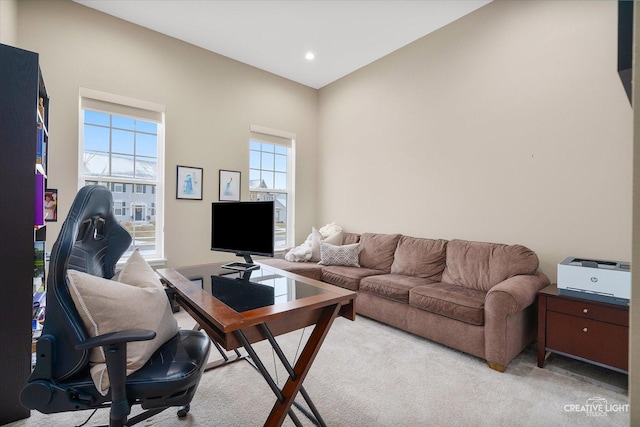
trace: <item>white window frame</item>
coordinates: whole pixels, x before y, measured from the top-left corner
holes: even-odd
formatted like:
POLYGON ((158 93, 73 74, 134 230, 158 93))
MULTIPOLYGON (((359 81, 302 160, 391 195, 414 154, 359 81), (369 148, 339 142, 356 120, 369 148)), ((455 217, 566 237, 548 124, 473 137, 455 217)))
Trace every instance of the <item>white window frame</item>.
POLYGON ((291 132, 279 130, 257 125, 251 125, 249 142, 253 141, 276 145, 284 146, 288 148, 287 163, 287 190, 255 188, 249 188, 250 192, 263 192, 287 194, 287 238, 284 246, 274 248, 276 253, 284 252, 285 250, 294 246, 295 238, 295 160, 296 134, 291 132))
MULTIPOLYGON (((164 252, 164 221, 165 153, 165 105, 81 87, 79 91, 79 103, 78 184, 78 189, 84 186, 85 180, 94 181, 126 183, 134 184, 132 190, 135 195, 135 184, 148 184, 156 186, 156 195, 155 219, 156 223, 155 246, 155 254, 144 254, 145 259, 152 265, 162 265, 166 263, 164 252), (153 181, 133 179, 125 179, 121 177, 95 176, 85 176, 83 165, 84 139, 84 113, 85 109, 150 121, 158 122, 157 131, 157 180, 153 181)), ((118 263, 122 264, 127 260, 124 255, 118 263)))

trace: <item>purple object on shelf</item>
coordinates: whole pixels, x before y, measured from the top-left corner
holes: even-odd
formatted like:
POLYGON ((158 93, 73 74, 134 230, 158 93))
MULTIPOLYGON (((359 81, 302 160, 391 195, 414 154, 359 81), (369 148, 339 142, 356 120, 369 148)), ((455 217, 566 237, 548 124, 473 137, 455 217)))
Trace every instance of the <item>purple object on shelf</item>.
POLYGON ((34 224, 36 226, 45 226, 44 209, 44 202, 45 182, 45 178, 43 174, 36 173, 35 177, 36 179, 35 203, 34 224))

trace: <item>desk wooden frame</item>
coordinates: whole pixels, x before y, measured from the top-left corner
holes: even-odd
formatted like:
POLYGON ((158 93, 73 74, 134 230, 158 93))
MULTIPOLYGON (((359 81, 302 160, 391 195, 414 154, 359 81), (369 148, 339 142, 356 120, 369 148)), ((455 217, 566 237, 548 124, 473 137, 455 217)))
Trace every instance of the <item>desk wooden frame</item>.
MULTIPOLYGON (((295 420, 291 407, 314 360, 335 318, 341 316, 353 321, 355 317, 355 303, 356 293, 345 289, 271 267, 261 267, 285 277, 309 284, 327 291, 318 295, 238 313, 189 280, 173 269, 169 268, 156 270, 163 282, 175 292, 177 302, 191 315, 210 338, 214 340, 227 350, 233 350, 243 346, 241 340, 245 338, 251 344, 267 339, 265 329, 277 336, 315 324, 313 331, 293 368, 293 374, 289 376, 281 391, 282 398, 278 398, 264 426, 280 426, 288 414, 295 420)), ((251 353, 252 349, 244 347, 251 353)))

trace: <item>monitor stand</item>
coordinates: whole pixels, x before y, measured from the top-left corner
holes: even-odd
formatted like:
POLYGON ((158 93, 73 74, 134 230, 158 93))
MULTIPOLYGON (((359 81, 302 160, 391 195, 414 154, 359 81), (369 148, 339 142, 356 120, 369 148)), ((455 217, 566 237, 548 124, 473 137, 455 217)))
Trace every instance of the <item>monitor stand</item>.
POLYGON ((260 269, 260 265, 254 263, 250 255, 246 253, 239 253, 235 255, 244 257, 245 261, 244 263, 240 262, 233 262, 222 265, 222 268, 225 268, 238 271, 250 271, 260 269))

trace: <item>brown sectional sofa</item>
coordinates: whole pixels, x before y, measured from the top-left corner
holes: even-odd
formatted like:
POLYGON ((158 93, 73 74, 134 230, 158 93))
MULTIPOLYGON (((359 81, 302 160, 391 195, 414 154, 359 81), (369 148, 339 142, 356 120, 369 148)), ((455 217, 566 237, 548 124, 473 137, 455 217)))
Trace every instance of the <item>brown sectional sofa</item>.
POLYGON ((357 292, 356 311, 360 314, 484 359, 490 367, 501 372, 536 337, 535 304, 537 292, 549 284, 549 280, 538 268, 538 258, 534 252, 523 246, 467 241, 418 238, 398 234, 346 233, 342 244, 359 243, 359 266, 322 265, 311 262, 292 262, 281 259, 267 259, 260 262, 294 273, 352 290, 357 292))

